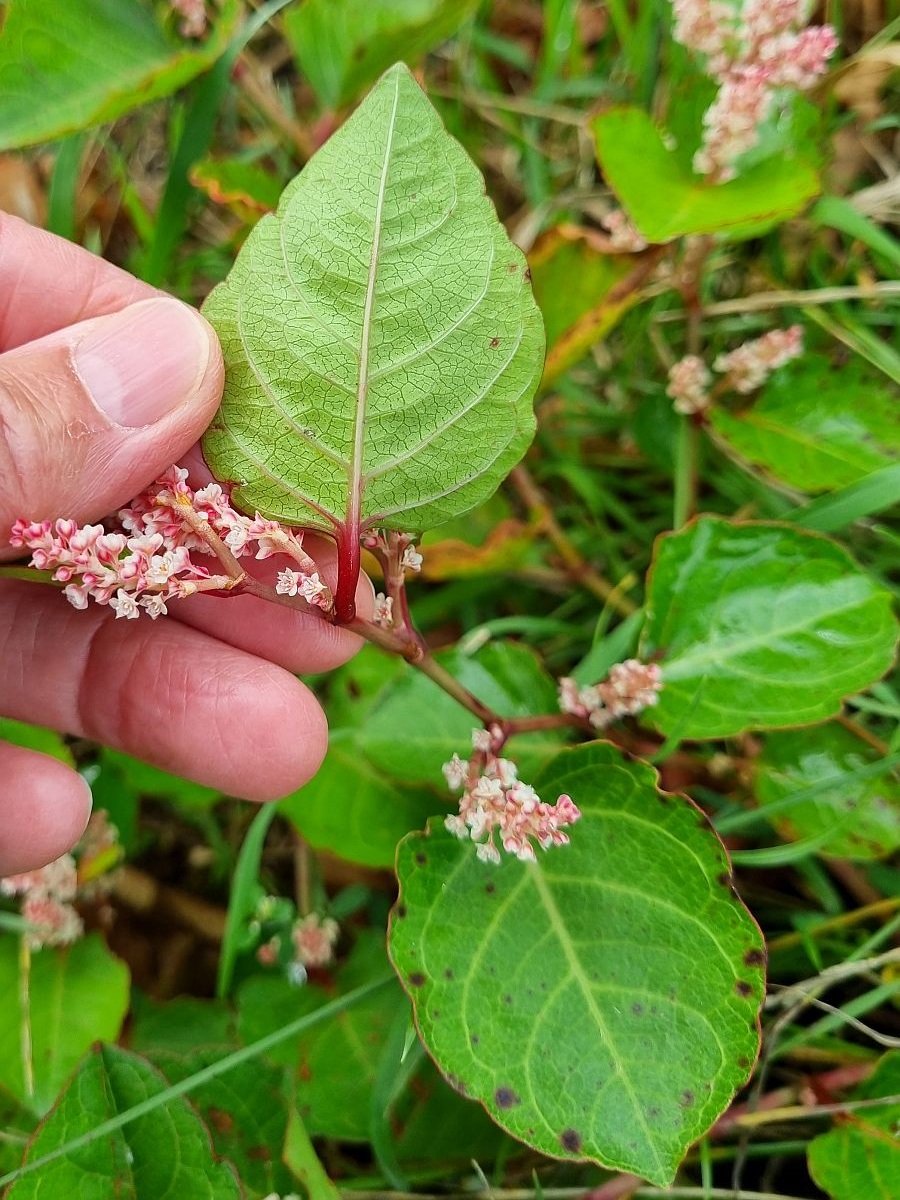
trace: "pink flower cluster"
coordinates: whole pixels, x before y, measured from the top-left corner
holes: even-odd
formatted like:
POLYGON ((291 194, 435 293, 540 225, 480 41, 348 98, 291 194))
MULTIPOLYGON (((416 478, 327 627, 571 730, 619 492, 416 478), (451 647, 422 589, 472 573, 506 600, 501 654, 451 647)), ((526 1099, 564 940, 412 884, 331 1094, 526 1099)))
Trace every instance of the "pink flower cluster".
POLYGON ((648 244, 631 222, 627 215, 620 209, 613 209, 601 219, 601 223, 609 235, 609 243, 612 250, 625 253, 639 252, 647 248, 648 244))
POLYGON ((118 853, 103 854, 116 847, 119 832, 108 822, 106 812, 99 809, 92 817, 74 855, 67 853, 40 869, 0 879, 0 896, 22 897, 21 914, 31 927, 25 938, 29 947, 36 950, 44 946, 59 946, 71 944, 80 938, 84 931, 83 922, 73 904, 76 898, 96 899, 100 886, 101 874, 118 860, 118 853), (98 870, 98 863, 102 858, 104 863, 98 870))
POLYGON ((71 520, 32 522, 17 519, 11 531, 10 544, 31 550, 31 566, 53 572, 54 581, 66 583, 63 592, 75 608, 84 609, 90 599, 113 608, 117 617, 135 619, 143 609, 153 620, 167 613, 167 601, 200 592, 231 588, 231 576, 212 573, 191 555, 215 555, 221 545, 237 559, 255 550, 257 560, 283 553, 295 559, 301 570, 280 572, 276 592, 301 596, 327 612, 334 605, 331 591, 318 575, 315 563, 302 548, 301 536, 259 515, 251 519, 233 509, 223 488, 215 482, 195 491, 188 486, 186 470, 175 466, 118 514, 119 529, 108 531, 102 524, 79 527, 71 520))
POLYGON ((315 911, 296 921, 291 932, 295 960, 305 967, 321 967, 330 963, 334 955, 334 947, 338 939, 340 931, 337 921, 329 917, 322 917, 315 911))
MULTIPOLYGON (((744 395, 760 388, 772 372, 803 353, 803 331, 801 326, 795 325, 783 330, 772 330, 759 338, 743 343, 731 351, 717 356, 713 363, 713 369, 725 376, 716 389, 727 388, 744 395)), ((713 398, 709 391, 712 376, 702 359, 695 355, 687 355, 669 368, 667 393, 674 401, 673 407, 679 413, 690 415, 707 410, 713 398)))
POLYGON ((532 786, 518 780, 515 763, 497 756, 503 741, 502 731, 496 727, 473 730, 473 754, 468 762, 463 762, 457 754, 441 768, 451 790, 463 789, 458 813, 445 818, 445 828, 460 839, 471 838, 476 844, 476 855, 483 862, 500 863, 500 853, 493 838, 497 833, 503 850, 526 862, 536 862, 533 840, 545 851, 552 845, 565 845, 570 839, 562 829, 580 819, 581 814, 569 795, 560 795, 554 805, 542 802, 532 786))
POLYGON ((675 411, 685 415, 691 415, 703 411, 710 406, 711 400, 708 390, 712 380, 711 373, 702 359, 695 355, 687 355, 669 368, 667 394, 673 399, 675 411))
POLYGON ((736 159, 757 144, 760 126, 773 109, 778 89, 808 90, 822 74, 839 41, 830 25, 802 28, 809 15, 807 0, 746 0, 741 8, 716 0, 673 0, 675 38, 684 46, 707 57, 707 72, 720 83, 719 94, 704 116, 704 140, 693 161, 696 172, 724 181, 734 177, 736 159))
POLYGON ((182 17, 178 30, 183 38, 199 38, 206 32, 207 24, 207 16, 205 6, 205 0, 170 0, 171 8, 182 17))
POLYGON ((567 677, 560 679, 559 696, 561 710, 588 721, 596 728, 605 728, 621 717, 636 714, 658 703, 658 696, 662 686, 661 671, 657 664, 644 664, 635 658, 612 666, 605 681, 583 688, 574 679, 567 677))
POLYGON ((717 357, 713 365, 715 370, 726 375, 726 384, 738 393, 746 394, 759 388, 773 371, 801 355, 803 351, 803 331, 801 326, 794 325, 784 330, 774 329, 757 339, 744 343, 733 350, 717 357))

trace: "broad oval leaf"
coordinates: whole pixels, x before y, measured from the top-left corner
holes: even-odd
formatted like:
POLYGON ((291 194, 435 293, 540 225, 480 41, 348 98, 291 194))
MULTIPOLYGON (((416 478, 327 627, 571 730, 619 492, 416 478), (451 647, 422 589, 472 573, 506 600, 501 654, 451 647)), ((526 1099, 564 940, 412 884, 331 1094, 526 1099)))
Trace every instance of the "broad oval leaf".
POLYGON ((663 242, 689 234, 745 235, 784 220, 801 210, 820 190, 816 171, 802 159, 779 155, 746 170, 736 180, 716 185, 686 169, 675 152, 667 148, 660 131, 644 109, 618 106, 600 114, 592 122, 597 157, 606 179, 636 227, 649 241, 663 242))
POLYGON ((0 994, 6 997, 4 1018, 0 1023, 0 1082, 18 1101, 42 1115, 52 1105, 63 1082, 93 1042, 117 1037, 128 1008, 129 976, 127 965, 110 953, 100 935, 93 934, 65 949, 44 948, 32 955, 29 986, 29 1010, 34 1082, 33 1092, 28 1088, 23 1072, 21 1037, 22 1024, 20 970, 17 941, 8 937, 0 939, 0 994))
POLYGON ((815 1138, 808 1147, 808 1162, 813 1181, 834 1200, 896 1200, 900 1175, 900 1142, 896 1136, 900 1117, 900 1050, 885 1054, 871 1076, 854 1091, 853 1101, 868 1101, 885 1098, 887 1102, 847 1113, 832 1130, 815 1138))
POLYGON ((861 569, 841 546, 827 538, 779 524, 760 522, 737 523, 705 516, 678 532, 658 539, 649 578, 646 621, 641 642, 642 658, 660 658, 664 684, 657 707, 647 710, 644 718, 669 736, 695 740, 731 736, 748 729, 811 724, 837 714, 844 696, 874 683, 893 662, 897 630, 889 596, 861 569))
POLYGON ((759 1044, 757 1016, 764 990, 762 941, 758 928, 733 891, 725 849, 690 801, 658 792, 656 772, 646 764, 627 761, 609 744, 591 743, 559 755, 535 784, 549 799, 567 791, 583 812, 569 846, 549 851, 532 866, 507 857, 498 868, 478 861, 471 843, 457 841, 438 823, 402 842, 398 856, 400 896, 392 915, 389 951, 414 1004, 417 1024, 425 1045, 455 1087, 483 1104, 491 1116, 514 1136, 553 1158, 591 1159, 666 1185, 690 1145, 710 1126, 748 1075, 759 1044))
POLYGON ((733 412, 717 404, 710 414, 711 427, 745 458, 793 486, 809 492, 830 491, 857 483, 870 473, 896 462, 900 453, 900 415, 896 391, 879 376, 850 362, 837 373, 828 359, 807 355, 774 374, 754 404, 733 412))
POLYGON ((815 839, 826 833, 827 837, 819 849, 825 854, 857 861, 883 857, 900 849, 900 785, 889 763, 877 775, 872 769, 880 757, 870 746, 841 725, 835 723, 767 735, 759 757, 754 760, 756 798, 763 807, 772 807, 772 820, 783 836, 792 839, 815 839))
POLYGON ((323 528, 351 548, 367 525, 422 530, 463 512, 489 495, 524 452, 534 431, 531 400, 540 376, 544 343, 541 318, 531 294, 524 257, 509 241, 484 190, 483 179, 460 145, 443 129, 439 117, 405 66, 398 64, 385 75, 352 117, 311 160, 283 194, 277 213, 256 224, 226 281, 214 290, 203 309, 222 341, 228 374, 223 404, 203 442, 207 460, 218 477, 233 483, 236 504, 290 524, 323 528))
POLYGON ((150 101, 171 94, 211 66, 223 53, 235 29, 240 10, 237 0, 227 0, 215 17, 211 34, 204 42, 186 41, 162 29, 150 8, 139 0, 85 0, 61 4, 56 0, 10 0, 0 40, 0 148, 14 148, 54 139, 102 122, 108 122, 150 101))
MULTIPOLYGON (((163 1200, 239 1200, 243 1193, 231 1167, 214 1159, 208 1131, 184 1097, 162 1103, 118 1129, 73 1150, 19 1179, 6 1194, 7 1200, 54 1200, 75 1195, 81 1200, 163 1200)), ((81 1064, 52 1110, 27 1146, 25 1166, 94 1130, 104 1122, 154 1098, 165 1090, 168 1083, 145 1059, 115 1046, 98 1046, 81 1064)))

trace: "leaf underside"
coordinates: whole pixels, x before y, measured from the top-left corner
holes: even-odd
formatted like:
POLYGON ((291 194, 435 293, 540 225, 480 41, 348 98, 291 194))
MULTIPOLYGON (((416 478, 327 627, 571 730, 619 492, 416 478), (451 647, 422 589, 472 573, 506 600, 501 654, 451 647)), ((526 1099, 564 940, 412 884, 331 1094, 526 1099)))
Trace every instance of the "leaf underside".
POLYGON ((204 440, 204 453, 216 476, 232 484, 235 504, 289 524, 321 528, 351 542, 368 525, 421 531, 469 509, 489 495, 524 452, 534 432, 531 400, 541 372, 544 329, 529 287, 525 261, 501 227, 477 170, 460 145, 444 131, 438 115, 407 69, 399 63, 382 78, 361 106, 286 189, 276 214, 262 219, 252 231, 227 280, 214 290, 203 309, 222 341, 228 375, 222 408, 204 440))

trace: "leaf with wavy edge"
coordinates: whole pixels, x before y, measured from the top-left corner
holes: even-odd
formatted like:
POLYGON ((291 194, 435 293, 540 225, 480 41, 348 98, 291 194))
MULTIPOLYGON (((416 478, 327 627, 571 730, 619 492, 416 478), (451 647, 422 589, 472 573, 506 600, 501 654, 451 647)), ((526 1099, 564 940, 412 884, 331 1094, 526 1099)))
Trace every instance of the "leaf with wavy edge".
POLYGON ((336 537, 339 549, 338 618, 349 620, 359 564, 359 534, 373 525, 422 531, 485 500, 522 455, 534 432, 531 400, 540 377, 544 342, 541 317, 531 295, 524 258, 506 237, 474 164, 451 136, 406 67, 399 63, 383 77, 360 107, 287 188, 275 215, 263 218, 250 235, 227 280, 213 291, 203 310, 221 336, 228 377, 222 407, 203 442, 207 460, 218 477, 232 482, 235 504, 292 525, 316 527, 336 537))
POLYGON ((759 1045, 758 1011, 764 994, 764 951, 759 929, 732 889, 727 855, 702 814, 687 799, 659 792, 653 767, 626 759, 608 743, 591 743, 559 754, 534 783, 545 800, 567 791, 582 811, 568 846, 540 854, 537 864, 524 864, 506 855, 497 868, 478 861, 471 842, 459 842, 437 821, 402 841, 398 853, 399 900, 392 913, 389 947, 392 960, 413 1001, 418 1029, 429 1052, 455 1088, 481 1102, 491 1117, 512 1135, 551 1157, 591 1160, 668 1185, 688 1147, 707 1130, 748 1076, 759 1045))

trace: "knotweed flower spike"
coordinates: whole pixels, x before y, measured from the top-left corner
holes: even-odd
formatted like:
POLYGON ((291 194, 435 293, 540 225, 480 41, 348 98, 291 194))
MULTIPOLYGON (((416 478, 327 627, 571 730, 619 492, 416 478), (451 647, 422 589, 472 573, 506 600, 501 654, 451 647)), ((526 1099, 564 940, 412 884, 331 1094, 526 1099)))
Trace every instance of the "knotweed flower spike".
POLYGON ((459 802, 459 813, 446 817, 445 828, 460 839, 471 838, 476 844, 476 855, 483 862, 500 863, 501 857, 495 839, 495 832, 503 850, 526 862, 536 862, 534 841, 545 851, 552 845, 565 845, 570 839, 563 829, 581 818, 581 813, 568 795, 560 795, 554 805, 542 802, 532 786, 518 780, 515 763, 497 756, 505 738, 499 728, 473 730, 473 754, 466 764, 456 754, 442 769, 450 790, 464 789, 459 802))
POLYGON ((560 679, 559 699, 561 710, 586 720, 597 729, 605 728, 622 717, 636 714, 658 703, 658 697, 662 684, 660 668, 655 664, 644 664, 635 658, 612 666, 605 680, 595 685, 582 687, 573 679, 567 677, 560 679))
POLYGON ((718 356, 713 364, 715 370, 726 374, 726 385, 741 394, 746 394, 759 388, 772 372, 803 353, 803 331, 801 326, 794 325, 785 330, 772 330, 759 338, 742 344, 732 351, 718 356))
POLYGON ((21 897, 21 914, 31 927, 26 936, 27 945, 34 951, 46 946, 65 946, 77 941, 84 933, 83 920, 74 906, 74 900, 95 900, 108 890, 111 878, 107 871, 118 861, 118 830, 108 822, 106 812, 98 809, 92 816, 84 835, 72 854, 68 853, 40 869, 0 879, 0 896, 21 897))
POLYGON ((334 948, 340 933, 338 923, 330 917, 322 917, 317 913, 313 912, 296 921, 291 932, 295 960, 304 967, 322 967, 331 962, 334 955, 334 948))
POLYGON ((687 355, 669 368, 667 394, 673 399, 675 411, 685 415, 691 415, 703 411, 709 407, 711 400, 708 390, 712 380, 711 374, 702 359, 695 355, 687 355))
POLYGON ((839 41, 831 26, 802 27, 808 18, 810 6, 805 0, 746 0, 741 7, 716 0, 673 0, 675 39, 689 49, 706 57, 706 72, 720 84, 719 94, 703 118, 704 140, 694 159, 694 170, 723 182, 735 176, 735 160, 758 143, 760 126, 775 107, 779 89, 809 90, 824 71, 839 41))
POLYGON ((143 611, 153 619, 166 614, 168 601, 201 592, 228 590, 235 584, 230 575, 212 573, 196 556, 215 556, 220 545, 236 559, 254 553, 258 561, 279 553, 293 559, 300 569, 280 571, 276 592, 300 596, 327 613, 334 607, 331 590, 320 578, 315 561, 303 550, 302 536, 258 514, 252 519, 235 511, 221 485, 214 483, 195 491, 187 483, 187 471, 174 465, 148 489, 117 514, 118 529, 109 530, 102 524, 79 527, 71 520, 32 522, 17 519, 10 534, 11 545, 31 550, 31 567, 52 572, 54 581, 65 583, 64 594, 77 609, 86 608, 89 599, 114 609, 117 618, 134 619, 143 611))

